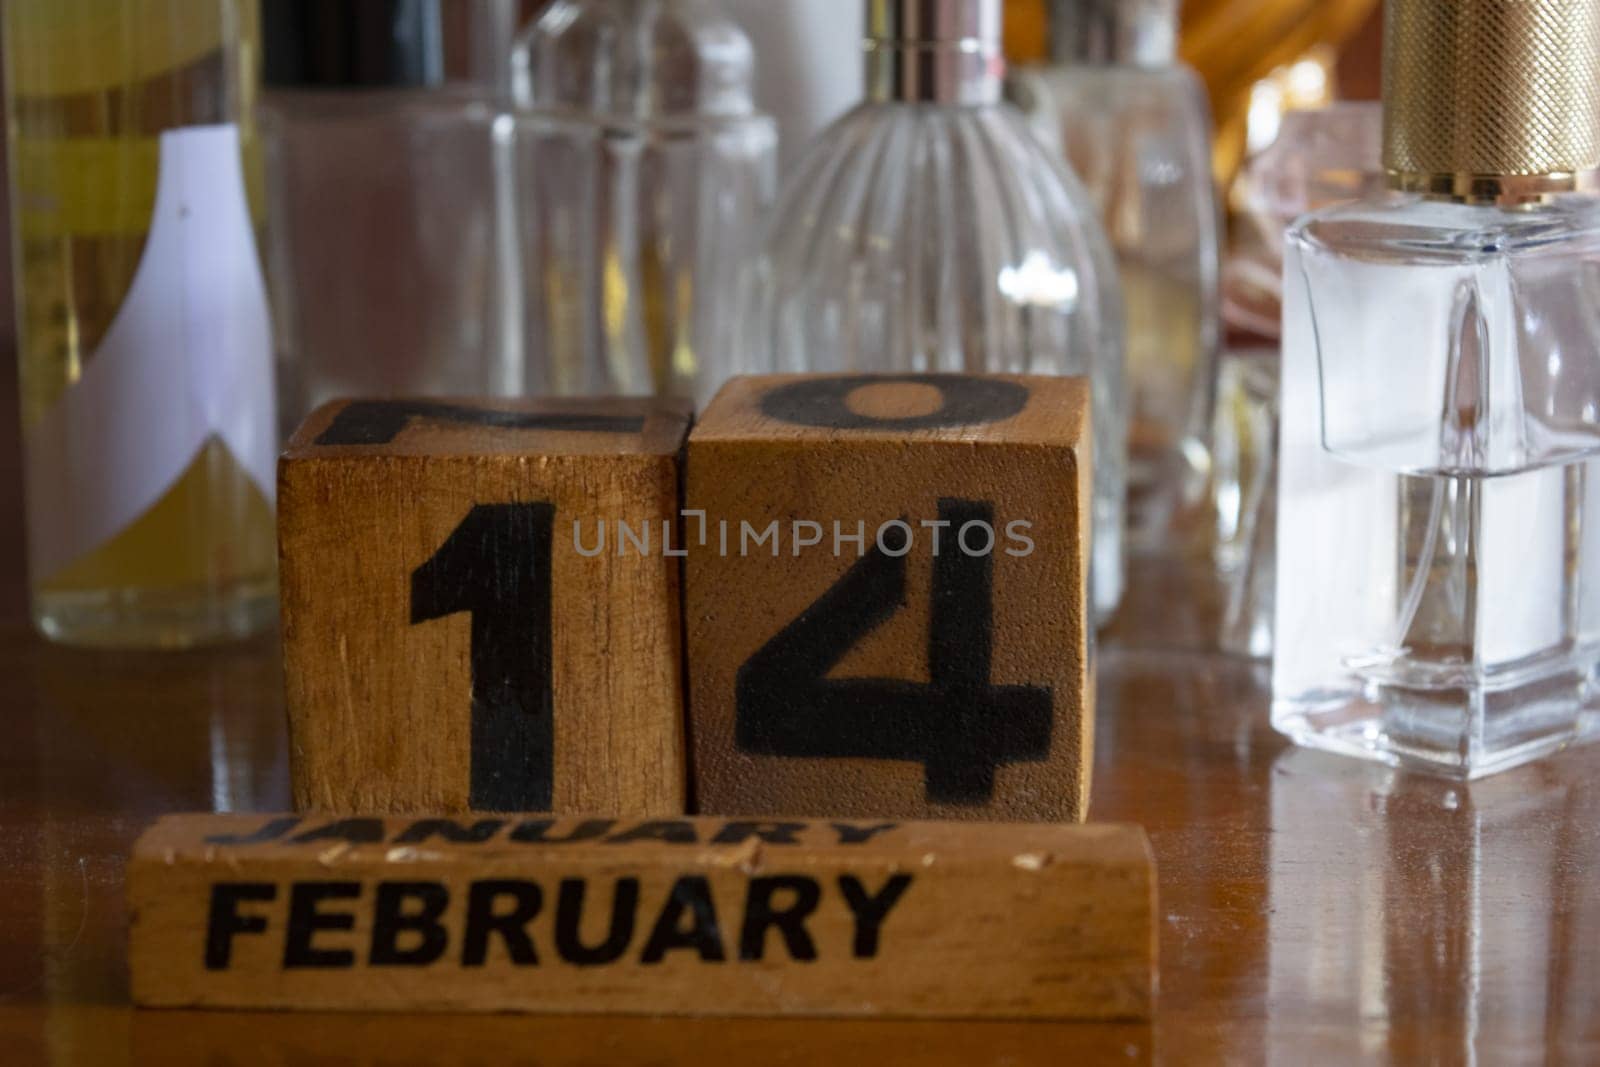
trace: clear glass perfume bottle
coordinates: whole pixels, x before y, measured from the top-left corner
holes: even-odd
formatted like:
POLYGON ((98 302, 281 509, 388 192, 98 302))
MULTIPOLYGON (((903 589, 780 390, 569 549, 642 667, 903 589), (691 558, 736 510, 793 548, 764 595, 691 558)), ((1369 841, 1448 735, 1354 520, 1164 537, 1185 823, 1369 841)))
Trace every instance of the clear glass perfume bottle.
POLYGON ((1092 379, 1094 469, 1092 601, 1100 620, 1107 618, 1120 600, 1123 579, 1122 536, 1127 424, 1122 361, 1122 316, 1114 263, 1092 203, 1066 167, 1034 136, 1021 113, 1001 99, 1000 0, 871 0, 867 32, 868 99, 818 137, 786 187, 749 277, 738 348, 748 370, 770 372, 981 372, 1083 375, 1092 379))
POLYGON ((518 40, 512 76, 518 112, 519 211, 530 320, 530 390, 558 394, 671 394, 707 399, 729 374, 733 309, 741 263, 776 186, 776 126, 753 106, 753 53, 747 38, 710 0, 556 0, 518 40))
POLYGON ((1382 108, 1373 100, 1285 113, 1276 142, 1251 160, 1230 194, 1238 209, 1223 277, 1223 320, 1228 328, 1262 339, 1263 347, 1226 347, 1219 357, 1211 447, 1211 493, 1215 522, 1213 559, 1224 589, 1218 643, 1224 651, 1260 658, 1271 658, 1276 534, 1280 359, 1284 234, 1294 221, 1309 212, 1383 193, 1387 183, 1382 164, 1382 108))
POLYGON ((3 6, 7 113, 32 608, 35 624, 50 638, 73 644, 131 647, 182 647, 247 636, 269 627, 275 616, 274 468, 276 452, 270 316, 257 248, 259 144, 253 112, 260 41, 255 0, 201 0, 177 5, 148 0, 9 0, 3 6))
POLYGON ((1600 83, 1592 74, 1600 33, 1600 1, 1544 0, 1508 5, 1487 0, 1391 0, 1387 24, 1385 164, 1392 184, 1413 194, 1337 207, 1307 217, 1290 229, 1286 259, 1273 720, 1277 727, 1304 744, 1465 777, 1489 773, 1594 735, 1600 717, 1600 200, 1563 194, 1600 161, 1600 83))
POLYGON ((1131 400, 1128 522, 1132 547, 1160 548, 1174 508, 1184 494, 1201 490, 1208 465, 1207 453, 1219 336, 1220 216, 1211 171, 1211 118, 1206 93, 1196 74, 1175 59, 1178 0, 1050 0, 1051 65, 1023 69, 1013 80, 1013 92, 1049 142, 1059 145, 1096 204, 1117 257, 1126 309, 1127 380, 1131 400))
POLYGON ((524 386, 522 291, 511 213, 512 130, 509 116, 497 111, 493 88, 446 84, 438 0, 264 0, 266 94, 261 108, 272 219, 269 254, 277 327, 281 414, 285 436, 316 406, 336 397, 355 395, 518 395, 524 386))

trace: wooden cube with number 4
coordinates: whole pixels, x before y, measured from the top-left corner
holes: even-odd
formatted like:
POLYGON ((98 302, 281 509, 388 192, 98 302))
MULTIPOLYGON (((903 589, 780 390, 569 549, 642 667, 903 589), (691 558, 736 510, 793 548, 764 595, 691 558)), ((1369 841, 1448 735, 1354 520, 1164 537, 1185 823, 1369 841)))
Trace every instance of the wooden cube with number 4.
POLYGON ((781 376, 736 379, 720 392, 691 434, 688 451, 686 620, 696 795, 702 812, 857 817, 1077 820, 1084 817, 1089 785, 1093 708, 1086 599, 1090 501, 1088 383, 1074 378, 950 376, 841 377, 781 376))
POLYGON ((593 400, 521 402, 358 401, 334 403, 313 414, 292 440, 280 464, 281 596, 295 803, 301 809, 364 812, 606 810, 642 815, 682 813, 686 801, 681 681, 680 561, 666 542, 677 518, 679 457, 689 422, 688 407, 669 402, 593 400), (623 525, 634 540, 618 544, 623 525))

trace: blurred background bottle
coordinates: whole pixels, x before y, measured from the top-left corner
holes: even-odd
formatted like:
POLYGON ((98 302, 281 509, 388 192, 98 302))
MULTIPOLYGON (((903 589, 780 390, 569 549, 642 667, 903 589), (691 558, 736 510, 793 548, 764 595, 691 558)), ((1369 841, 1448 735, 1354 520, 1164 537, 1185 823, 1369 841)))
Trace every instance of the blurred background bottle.
POLYGON ((556 0, 518 41, 514 59, 522 266, 528 281, 530 391, 555 394, 672 394, 706 400, 730 373, 734 301, 742 262, 776 185, 776 125, 753 107, 754 56, 747 36, 710 0, 556 0))
MULTIPOLYGON (((263 0, 266 91, 262 111, 271 206, 270 257, 285 436, 316 406, 336 397, 355 395, 519 395, 524 388, 523 299, 513 223, 512 122, 504 110, 491 32, 477 32, 471 58, 480 82, 446 81, 444 31, 439 0, 263 0)), ((513 13, 485 3, 474 31, 509 30, 513 13)), ((497 45, 509 57, 510 41, 502 36, 497 45)))
POLYGON ((1220 211, 1211 174, 1211 119, 1205 89, 1193 72, 1176 61, 1178 0, 1053 0, 1048 12, 1051 62, 1019 71, 1011 87, 1047 141, 1060 147, 1096 204, 1117 257, 1126 310, 1127 376, 1130 404, 1128 521, 1131 546, 1148 550, 1162 547, 1175 508, 1183 494, 1192 497, 1203 487, 1210 463, 1207 448, 1219 337, 1220 211))
POLYGON ((860 101, 863 88, 859 47, 865 0, 721 0, 752 41, 758 59, 755 82, 757 107, 773 115, 778 124, 780 165, 785 173, 798 160, 816 134, 860 101))
POLYGON ((254 0, 123 0, 7 0, 3 7, 15 270, 33 617, 44 634, 73 644, 181 646, 246 635, 269 625, 274 611, 273 465, 276 445, 269 317, 254 233, 260 215, 259 148, 252 116, 258 63, 258 13, 254 0))
POLYGON ((1271 655, 1275 573, 1280 325, 1285 231, 1302 215, 1348 201, 1381 196, 1386 188, 1381 158, 1382 112, 1377 102, 1359 101, 1286 112, 1271 146, 1251 158, 1232 189, 1236 223, 1224 273, 1223 320, 1252 342, 1230 346, 1219 361, 1216 408, 1211 441, 1215 527, 1214 558, 1223 593, 1218 644, 1225 650, 1262 659, 1271 655))
POLYGON ((1003 100, 1000 0, 870 0, 866 43, 868 98, 814 141, 784 191, 750 275, 737 348, 747 370, 759 372, 826 372, 1071 374, 1091 378, 1094 421, 1093 606, 1102 621, 1114 610, 1121 596, 1126 430, 1121 308, 1115 266, 1094 206, 1069 170, 1032 132, 1022 114, 1003 100))

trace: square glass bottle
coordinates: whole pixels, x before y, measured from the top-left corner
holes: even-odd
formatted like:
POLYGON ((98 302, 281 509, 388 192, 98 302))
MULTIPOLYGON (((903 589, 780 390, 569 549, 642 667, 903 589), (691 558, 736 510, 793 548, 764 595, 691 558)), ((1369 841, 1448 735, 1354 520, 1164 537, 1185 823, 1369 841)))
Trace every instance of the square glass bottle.
POLYGON ((524 390, 524 298, 515 238, 512 118, 494 86, 447 82, 440 0, 264 0, 265 86, 262 108, 271 223, 268 248, 277 334, 283 435, 287 436, 313 408, 336 397, 353 395, 472 396, 518 395, 524 390))
POLYGON ((1398 195, 1315 212, 1295 225, 1287 237, 1273 724, 1302 744, 1463 777, 1479 777, 1595 736, 1600 716, 1600 200, 1569 194, 1600 161, 1599 1, 1533 0, 1513 6, 1488 0, 1390 0, 1386 29, 1385 166, 1398 195))

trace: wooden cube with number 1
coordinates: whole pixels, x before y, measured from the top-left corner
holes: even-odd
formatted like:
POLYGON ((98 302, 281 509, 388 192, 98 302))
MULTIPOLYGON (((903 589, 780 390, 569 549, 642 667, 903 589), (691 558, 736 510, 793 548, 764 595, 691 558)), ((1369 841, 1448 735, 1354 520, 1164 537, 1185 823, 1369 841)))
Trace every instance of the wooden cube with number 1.
POLYGON ((1086 599, 1090 502, 1088 383, 1078 379, 982 376, 777 376, 735 379, 718 394, 693 431, 688 448, 686 621, 696 796, 702 812, 816 816, 1069 821, 1086 815, 1094 703, 1086 599))
POLYGON ((689 408, 669 401, 593 400, 520 402, 358 401, 333 403, 313 414, 292 440, 280 464, 280 540, 283 630, 296 806, 305 809, 370 812, 611 810, 638 815, 682 813, 685 804, 678 548, 672 544, 678 503, 678 459, 689 423, 689 408), (623 525, 634 540, 618 544, 623 525))

